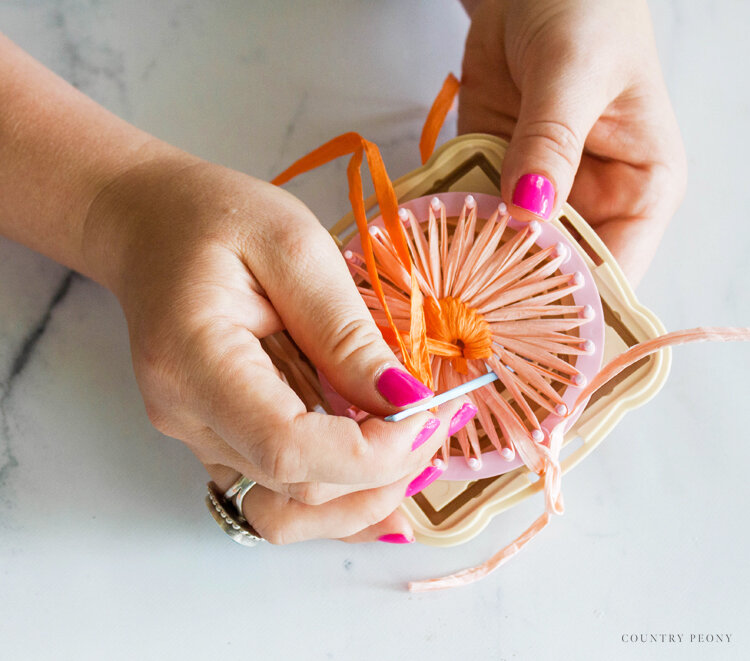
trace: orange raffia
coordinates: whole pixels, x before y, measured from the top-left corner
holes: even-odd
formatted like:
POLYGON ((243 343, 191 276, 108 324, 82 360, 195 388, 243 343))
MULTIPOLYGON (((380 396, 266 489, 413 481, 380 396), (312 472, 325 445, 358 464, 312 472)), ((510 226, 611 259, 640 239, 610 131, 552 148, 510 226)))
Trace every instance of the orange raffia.
POLYGON ((447 114, 459 90, 460 83, 456 77, 451 73, 447 77, 430 110, 425 121, 419 144, 421 159, 423 164, 425 164, 433 152, 439 133, 444 123, 447 114))
POLYGON ((353 131, 336 137, 300 159, 272 180, 273 184, 280 186, 297 176, 342 156, 352 154, 347 171, 350 201, 362 244, 364 258, 372 286, 385 313, 389 328, 399 347, 407 369, 428 386, 432 388, 432 377, 426 351, 424 314, 422 299, 414 272, 402 226, 398 219, 398 202, 379 150, 376 145, 353 131), (395 326, 385 297, 376 265, 365 210, 361 174, 363 153, 367 160, 381 213, 398 262, 411 275, 410 348, 409 352, 395 326))

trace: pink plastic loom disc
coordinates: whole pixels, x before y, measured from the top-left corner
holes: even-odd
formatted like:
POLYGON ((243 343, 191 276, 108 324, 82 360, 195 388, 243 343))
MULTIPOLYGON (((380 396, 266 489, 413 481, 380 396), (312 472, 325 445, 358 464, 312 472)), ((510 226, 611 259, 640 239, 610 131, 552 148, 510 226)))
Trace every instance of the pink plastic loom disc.
MULTIPOLYGON (((564 274, 580 273, 584 278, 583 286, 572 294, 576 306, 588 306, 593 312, 593 318, 578 328, 580 337, 589 340, 593 349, 590 353, 577 356, 575 367, 587 379, 580 387, 568 386, 561 397, 570 411, 583 385, 594 378, 602 364, 605 328, 601 303, 594 279, 583 257, 562 232, 549 223, 541 222, 539 234, 535 243, 541 249, 561 243, 568 247, 570 257, 560 266, 559 271, 564 274)), ((508 462, 495 449, 482 453, 482 466, 477 470, 470 468, 461 456, 451 457, 447 469, 440 479, 465 481, 497 476, 524 465, 518 456, 508 462)), ((428 217, 430 202, 437 196, 445 206, 448 218, 459 216, 468 192, 450 192, 422 197, 402 203, 399 207, 409 209, 420 221, 428 217)), ((502 201, 499 197, 483 194, 471 193, 477 204, 478 218, 486 219, 492 215, 502 201)), ((344 415, 351 404, 334 391, 323 375, 319 374, 324 392, 332 408, 337 415, 344 415)), ((551 412, 540 424, 545 436, 544 443, 549 444, 549 432, 562 418, 551 412)), ((356 234, 344 248, 361 254, 361 241, 356 234)), ((570 416, 563 427, 565 433, 571 428, 585 407, 581 407, 578 414, 570 416)), ((507 225, 514 230, 521 230, 526 224, 511 217, 507 225)), ((382 216, 378 216, 368 224, 384 227, 382 216)))

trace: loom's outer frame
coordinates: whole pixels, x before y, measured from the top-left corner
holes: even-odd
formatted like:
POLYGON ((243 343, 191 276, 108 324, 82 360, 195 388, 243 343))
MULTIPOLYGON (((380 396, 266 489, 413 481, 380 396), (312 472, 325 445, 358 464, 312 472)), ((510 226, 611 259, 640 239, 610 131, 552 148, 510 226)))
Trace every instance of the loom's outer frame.
MULTIPOLYGON (((501 476, 439 524, 433 524, 413 498, 405 500, 401 507, 414 529, 418 542, 437 546, 451 546, 467 542, 481 532, 496 515, 542 490, 542 481, 527 468, 522 467, 501 476)), ((564 234, 585 260, 594 277, 602 301, 606 301, 619 321, 639 343, 667 332, 657 316, 639 302, 615 259, 595 232, 567 202, 556 218, 550 221, 564 234), (561 222, 562 216, 597 255, 602 263, 596 263, 561 222)), ((671 350, 667 349, 652 355, 648 362, 605 397, 589 406, 566 435, 563 447, 561 466, 564 475, 598 446, 626 413, 646 403, 660 390, 667 378, 671 362, 671 350), (582 445, 570 451, 575 438, 583 439, 582 445)), ((396 195, 401 202, 434 193, 451 191, 449 184, 441 190, 441 182, 450 173, 474 161, 481 155, 499 174, 508 143, 498 137, 482 134, 467 134, 449 141, 437 149, 425 165, 393 182, 396 195)), ((446 501, 446 496, 463 492, 473 482, 447 482, 438 480, 423 491, 422 496, 428 500, 446 501)), ((356 230, 353 215, 349 212, 330 231, 341 247, 356 230)), ((487 177, 481 182, 482 189, 471 192, 499 195, 499 182, 491 182, 487 177)), ((622 347, 613 347, 605 340, 605 364, 622 351, 622 347)), ((366 211, 378 213, 376 200, 373 195, 365 201, 366 211)), ((465 183, 458 190, 468 190, 465 183)))

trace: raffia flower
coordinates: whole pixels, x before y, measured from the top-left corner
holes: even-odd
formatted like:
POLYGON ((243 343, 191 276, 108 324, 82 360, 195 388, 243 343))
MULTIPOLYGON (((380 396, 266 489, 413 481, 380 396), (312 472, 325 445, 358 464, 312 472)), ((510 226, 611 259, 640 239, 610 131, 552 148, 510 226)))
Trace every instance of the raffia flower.
MULTIPOLYGON (((549 416, 564 417, 568 412, 561 393, 566 388, 585 385, 585 377, 570 360, 594 350, 591 341, 579 336, 576 330, 591 319, 591 310, 564 300, 584 285, 581 272, 560 273, 560 266, 570 257, 569 248, 561 243, 539 250, 535 243, 542 228, 534 221, 518 231, 510 228, 508 210, 502 202, 485 222, 478 217, 476 199, 469 194, 453 227, 447 216, 445 204, 437 196, 431 201, 425 228, 408 208, 398 210, 424 303, 427 351, 429 356, 433 388, 441 392, 492 370, 499 378, 495 385, 484 387, 468 395, 478 409, 477 418, 456 434, 457 446, 470 468, 478 471, 482 465, 482 437, 509 463, 518 455, 537 473, 543 472, 543 454, 533 447, 545 441, 540 419, 549 416)), ((399 260, 389 234, 376 225, 370 227, 372 246, 387 305, 405 346, 411 351, 411 276, 399 260)), ((383 309, 372 288, 363 257, 350 249, 344 252, 353 274, 359 279, 359 290, 386 339, 398 350, 383 309)), ((450 438, 440 451, 446 463, 451 455, 450 438)))

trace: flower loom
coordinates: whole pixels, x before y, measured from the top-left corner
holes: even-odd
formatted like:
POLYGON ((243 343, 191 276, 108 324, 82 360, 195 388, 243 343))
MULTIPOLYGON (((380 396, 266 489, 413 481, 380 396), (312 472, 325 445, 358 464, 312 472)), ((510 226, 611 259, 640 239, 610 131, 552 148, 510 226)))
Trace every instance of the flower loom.
MULTIPOLYGON (((544 492, 544 511, 527 530, 481 565, 441 578, 409 583, 410 590, 430 590, 466 584, 483 577, 508 560, 549 523, 552 514, 563 514, 561 476, 600 443, 626 411, 644 403, 660 389, 668 374, 671 345, 697 341, 750 340, 750 328, 700 328, 666 334, 659 320, 639 303, 610 253, 583 219, 566 203, 557 218, 547 223, 523 223, 511 217, 499 196, 499 176, 506 142, 480 133, 455 138, 432 154, 437 136, 460 85, 449 75, 428 115, 419 145, 424 166, 392 184, 376 146, 355 133, 344 133, 302 158, 274 180, 277 185, 340 156, 351 155, 348 172, 352 213, 332 228, 360 292, 382 334, 410 372, 438 393, 492 370, 499 380, 468 395, 478 408, 477 418, 445 443, 438 454, 448 467, 442 478, 403 504, 420 542, 446 546, 464 542, 479 533, 495 515, 540 490, 544 492), (375 198, 364 201, 360 171, 365 156, 375 187, 375 198), (366 212, 377 204, 380 212, 368 222, 366 212)), ((310 409, 358 418, 365 415, 344 401, 313 368, 285 332, 262 341, 277 367, 310 409)))

